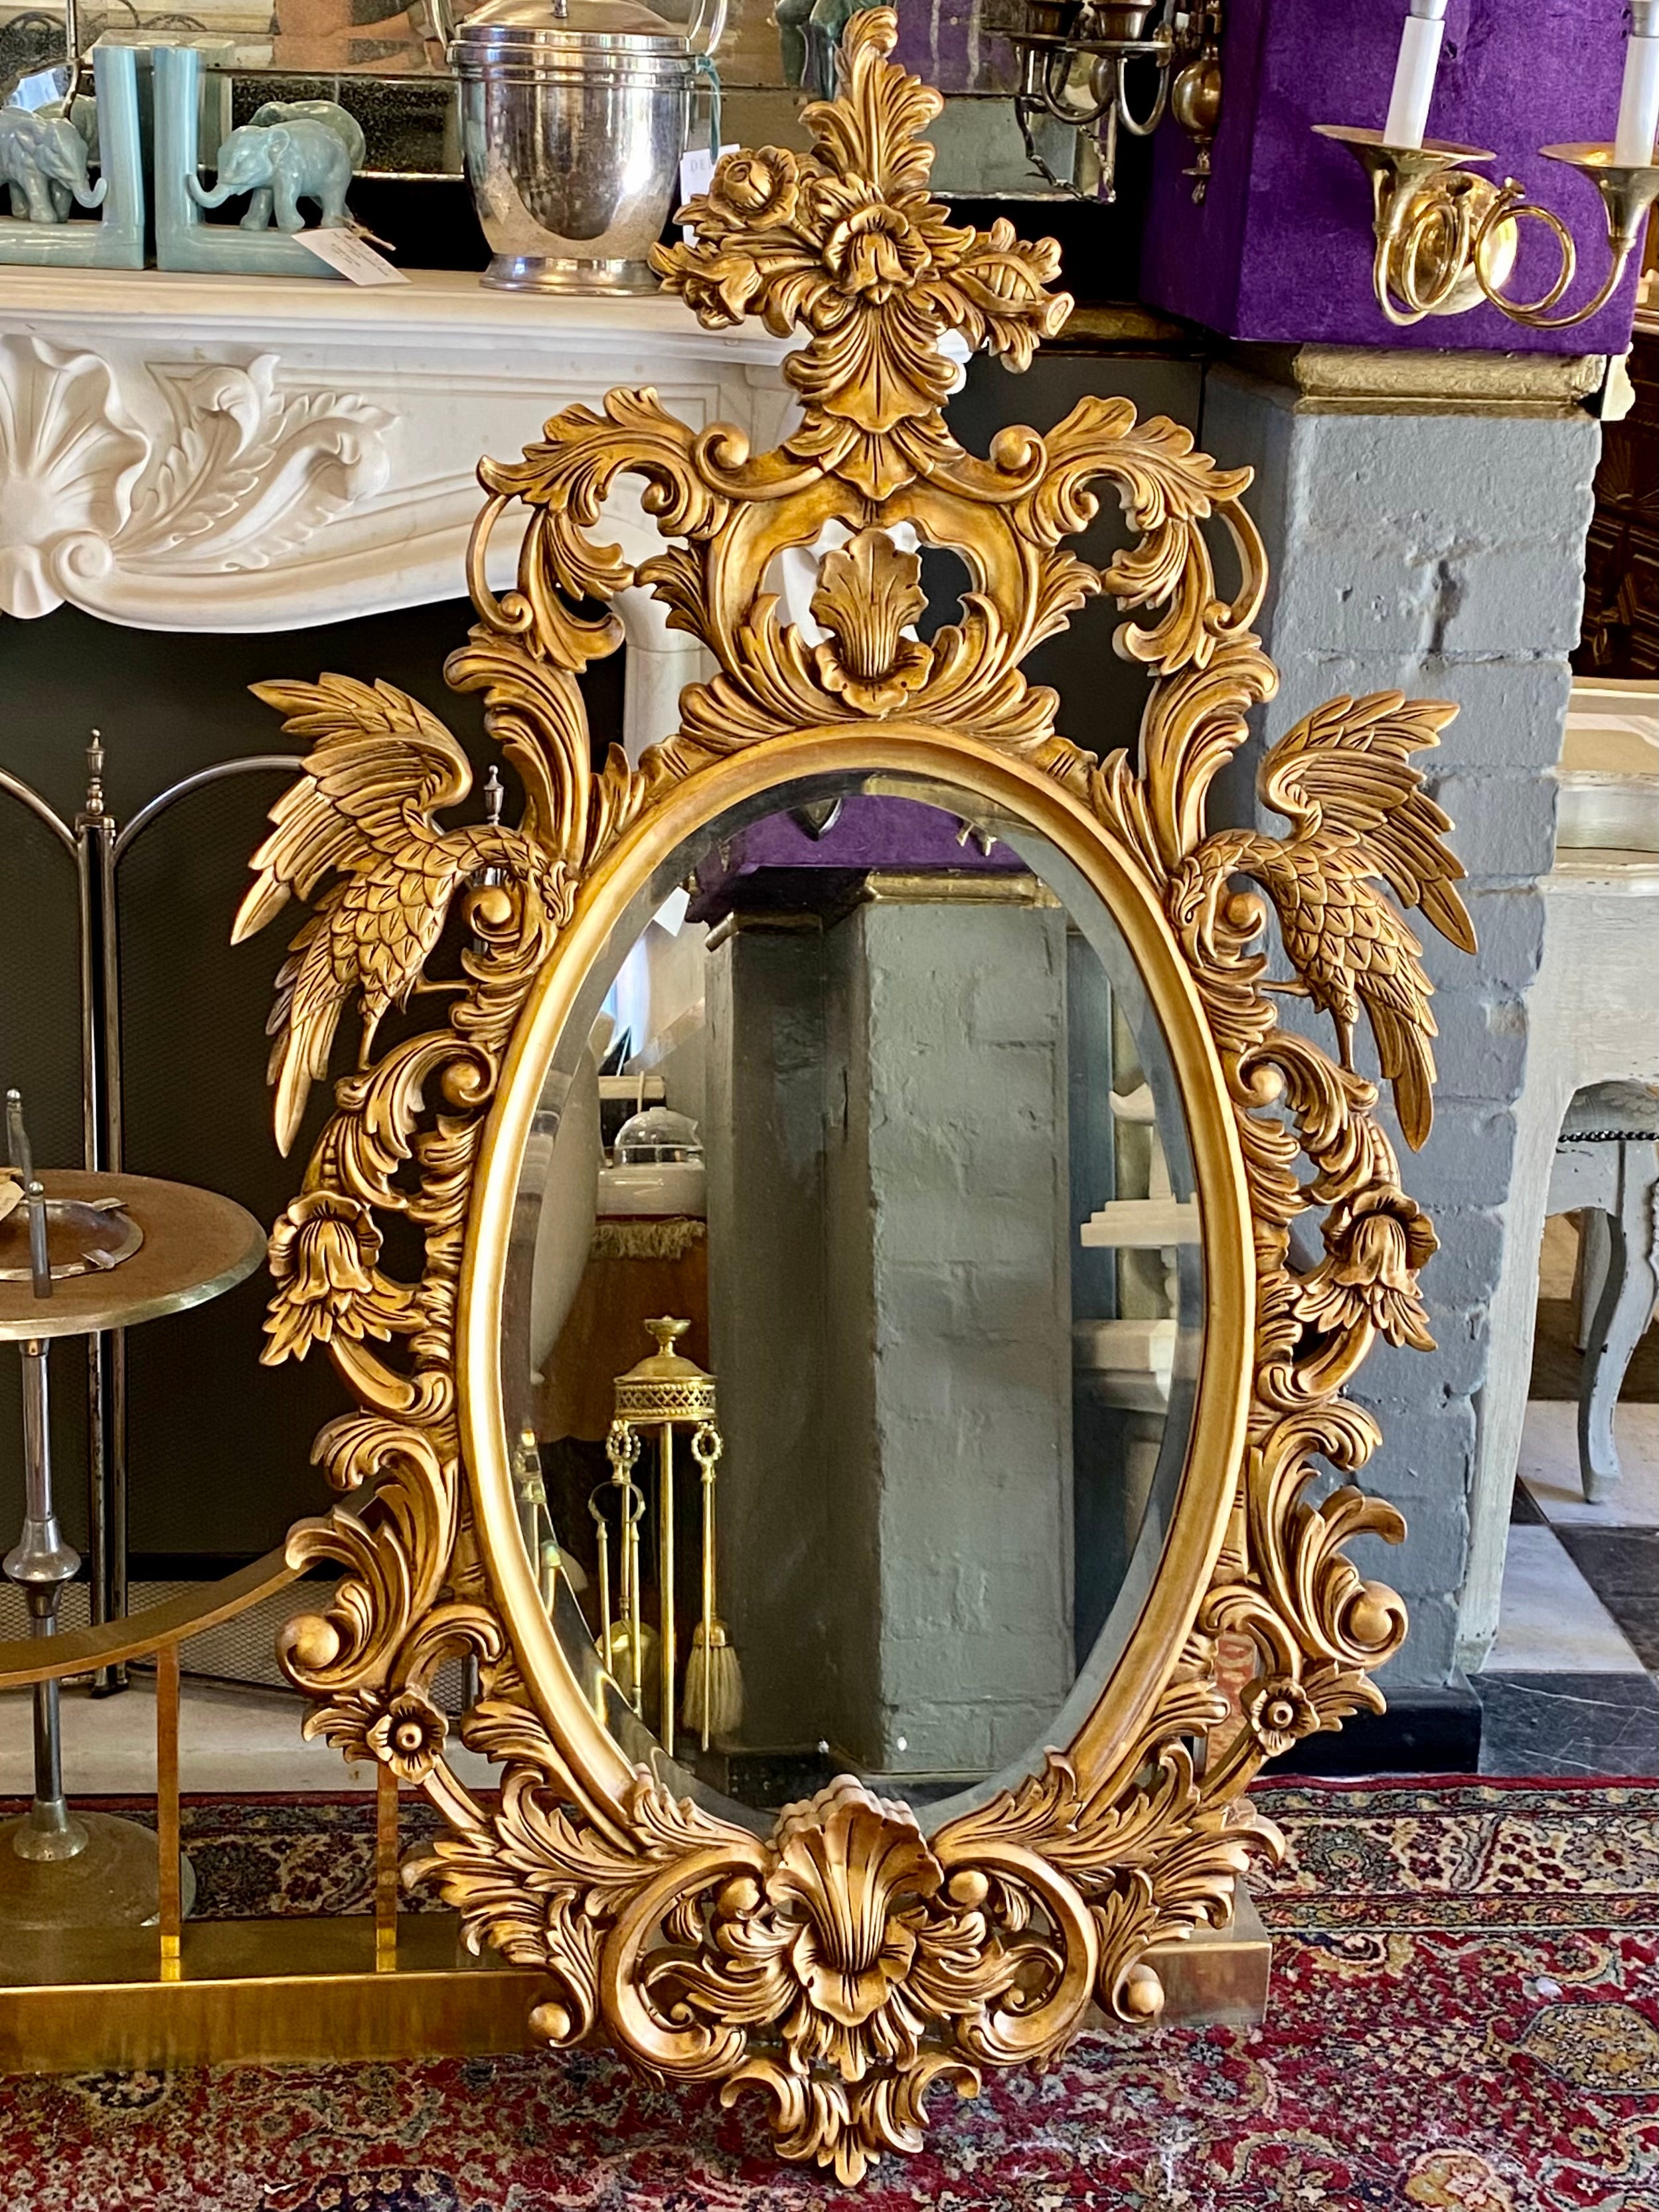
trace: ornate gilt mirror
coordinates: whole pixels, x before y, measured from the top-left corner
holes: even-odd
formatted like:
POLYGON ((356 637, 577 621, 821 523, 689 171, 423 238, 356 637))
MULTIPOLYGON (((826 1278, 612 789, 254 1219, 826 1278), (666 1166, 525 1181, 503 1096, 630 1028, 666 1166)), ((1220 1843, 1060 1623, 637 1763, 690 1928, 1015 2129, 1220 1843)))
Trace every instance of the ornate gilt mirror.
POLYGON ((260 687, 309 756, 260 853, 240 931, 307 899, 273 1019, 278 1138, 288 1145, 349 1011, 362 1031, 303 1184, 273 1234, 270 1359, 328 1352, 359 1404, 322 1432, 317 1455, 348 1504, 293 1532, 291 1559, 339 1576, 325 1606, 289 1624, 284 1663, 317 1704, 308 1726, 425 1790, 448 1825, 424 1869, 474 1941, 549 1974, 534 2027, 556 2045, 601 2034, 653 2075, 761 2093, 781 2152, 856 2181, 882 2152, 919 2146, 928 2091, 1053 2051, 1095 2003, 1127 2020, 1158 2014, 1157 1946, 1227 1920, 1248 1858, 1277 1844, 1242 1794, 1266 1757, 1381 1698, 1367 1678, 1404 1636, 1401 1601, 1344 1557, 1352 1537, 1402 1534, 1399 1515, 1352 1487, 1378 1431, 1342 1391, 1376 1339, 1427 1343, 1416 1273, 1435 1246, 1376 1111, 1382 1079, 1412 1144, 1429 1128, 1433 1021, 1407 905, 1469 945, 1446 828, 1412 763, 1451 711, 1394 694, 1331 701, 1270 746, 1259 785, 1283 832, 1206 826, 1206 794, 1276 679, 1252 628, 1266 578, 1244 489, 1175 425, 1091 398, 1048 436, 1011 429, 975 456, 946 428, 950 331, 1020 367, 1066 315, 1053 246, 952 228, 927 192, 935 96, 890 63, 896 18, 876 9, 848 24, 841 97, 808 111, 817 152, 728 155, 659 270, 706 323, 794 330, 799 426, 775 452, 674 419, 646 389, 560 414, 520 461, 488 462, 470 579, 479 620, 447 678, 478 694, 517 795, 454 827, 471 775, 448 730, 402 693, 336 677, 260 687), (610 602, 642 586, 712 657, 663 745, 596 760, 578 678, 622 640, 610 602), (1149 679, 1139 740, 1099 760, 1069 742, 1021 663, 1096 592, 1122 611, 1115 645, 1149 679), (433 1676, 459 1654, 479 1671, 459 1735, 501 1768, 498 1798, 457 1776, 433 1676), (636 569, 601 538, 605 501, 631 476, 665 544, 636 569), (1118 495, 1131 543, 1098 570, 1071 550, 1102 485, 1118 495), (956 553, 969 582, 945 619, 923 586, 923 551, 956 553), (1278 1016, 1288 992, 1335 1024, 1334 1054, 1278 1016), (522 527, 514 588, 491 590, 491 535, 522 527))

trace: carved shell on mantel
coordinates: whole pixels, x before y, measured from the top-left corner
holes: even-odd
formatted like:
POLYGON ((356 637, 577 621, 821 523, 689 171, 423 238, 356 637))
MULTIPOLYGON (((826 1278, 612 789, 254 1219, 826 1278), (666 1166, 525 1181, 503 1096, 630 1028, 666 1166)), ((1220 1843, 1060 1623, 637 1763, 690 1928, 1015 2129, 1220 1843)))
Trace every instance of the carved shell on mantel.
POLYGON ((208 592, 215 577, 266 568, 302 545, 327 523, 381 490, 389 475, 390 413, 347 392, 289 389, 279 380, 277 356, 260 353, 245 365, 150 362, 137 373, 30 335, 0 339, 0 611, 22 619, 44 616, 67 600, 94 612, 117 611, 123 579, 198 577, 208 592))

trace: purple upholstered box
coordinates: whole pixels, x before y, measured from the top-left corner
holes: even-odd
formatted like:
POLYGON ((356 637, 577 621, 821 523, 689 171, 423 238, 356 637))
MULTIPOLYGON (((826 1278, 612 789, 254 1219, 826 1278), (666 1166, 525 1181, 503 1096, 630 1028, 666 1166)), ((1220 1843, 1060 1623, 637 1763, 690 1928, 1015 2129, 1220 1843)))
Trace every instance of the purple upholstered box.
POLYGON ((852 794, 846 797, 831 826, 816 837, 786 808, 743 830, 727 842, 720 863, 706 863, 697 870, 697 890, 688 912, 693 921, 716 921, 739 902, 746 880, 773 871, 857 873, 888 870, 942 874, 1005 874, 1024 871, 1028 864, 1005 842, 996 840, 986 854, 964 820, 928 804, 896 797, 852 794))
MULTIPOLYGON (((1318 122, 1382 127, 1389 100, 1406 0, 1228 0, 1223 54, 1223 108, 1206 201, 1194 207, 1187 177, 1190 143, 1170 124, 1158 132, 1143 254, 1142 296, 1147 303, 1241 340, 1571 353, 1616 353, 1629 344, 1637 275, 1634 267, 1612 303, 1590 322, 1564 332, 1528 331, 1485 304, 1461 316, 1432 317, 1404 330, 1389 324, 1371 295, 1371 185, 1350 151, 1313 133, 1318 122)), ((1607 269, 1603 203, 1587 179, 1537 155, 1543 144, 1611 140, 1617 116, 1625 43, 1622 0, 1450 0, 1428 136, 1494 151, 1481 173, 1498 182, 1511 173, 1568 222, 1578 247, 1579 271, 1565 306, 1591 296, 1607 269)), ((1512 290, 1535 296, 1555 268, 1553 246, 1528 222, 1512 290)))

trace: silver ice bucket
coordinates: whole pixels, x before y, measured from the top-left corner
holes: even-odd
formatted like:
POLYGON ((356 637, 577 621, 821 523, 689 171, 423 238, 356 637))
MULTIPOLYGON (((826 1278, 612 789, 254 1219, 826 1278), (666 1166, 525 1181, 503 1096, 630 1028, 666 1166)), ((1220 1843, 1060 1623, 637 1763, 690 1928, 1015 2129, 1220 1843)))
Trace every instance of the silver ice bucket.
POLYGON ((717 135, 717 85, 709 56, 724 20, 724 0, 703 5, 689 27, 678 27, 635 0, 488 0, 456 30, 448 52, 459 84, 465 164, 481 224, 494 256, 483 282, 499 288, 571 293, 647 292, 658 289, 647 258, 675 204, 678 165, 690 139, 700 78, 708 84, 712 131, 717 135))

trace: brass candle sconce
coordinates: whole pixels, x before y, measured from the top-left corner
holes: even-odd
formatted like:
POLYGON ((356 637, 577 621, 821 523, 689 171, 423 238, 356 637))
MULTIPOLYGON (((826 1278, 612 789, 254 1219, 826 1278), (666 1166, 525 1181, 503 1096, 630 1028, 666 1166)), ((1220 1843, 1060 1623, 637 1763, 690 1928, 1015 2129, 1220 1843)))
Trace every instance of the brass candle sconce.
POLYGON ((1194 142, 1194 161, 1185 173, 1194 179, 1194 201, 1203 202, 1210 174, 1211 148, 1220 114, 1222 0, 1189 8, 1170 4, 1161 12, 1157 0, 1029 0, 1025 27, 1006 33, 1021 63, 1021 86, 1014 104, 1028 155, 1049 184, 1079 198, 1113 202, 1120 133, 1150 137, 1169 112, 1194 142), (1090 193, 1057 174, 1039 148, 1035 127, 1047 118, 1091 138, 1098 166, 1098 185, 1090 193), (1157 90, 1147 112, 1137 117, 1125 82, 1129 64, 1148 62, 1158 70, 1157 90))
POLYGON ((1497 186, 1468 166, 1495 158, 1486 150, 1431 140, 1417 147, 1390 147, 1377 131, 1326 125, 1315 126, 1319 134, 1347 145, 1371 178, 1375 205, 1373 289, 1379 307, 1392 325, 1409 327, 1429 315, 1458 315, 1486 301, 1516 323, 1534 329, 1565 329, 1588 322, 1607 305, 1623 281, 1640 241, 1644 223, 1659 193, 1659 165, 1618 162, 1612 144, 1577 143, 1541 148, 1543 156, 1577 171, 1594 183, 1604 204, 1609 263, 1593 297, 1563 314, 1553 313, 1574 283, 1577 251, 1566 221, 1530 198, 1515 179, 1497 186), (1520 223, 1528 218, 1540 223, 1557 240, 1560 261, 1549 287, 1530 301, 1513 299, 1505 289, 1518 255, 1520 223))
POLYGON ((1565 313, 1555 313, 1577 274, 1577 249, 1567 220, 1533 200, 1514 177, 1498 186, 1471 167, 1494 160, 1492 151, 1424 137, 1443 33, 1446 0, 1411 0, 1388 117, 1382 130, 1320 124, 1315 131, 1348 147, 1372 181, 1374 209, 1373 292, 1382 314, 1397 327, 1414 325, 1428 315, 1461 315, 1485 301, 1522 326, 1542 330, 1569 329, 1589 322, 1607 305, 1624 280, 1659 191, 1659 167, 1654 161, 1655 125, 1659 116, 1659 0, 1633 0, 1617 133, 1613 142, 1561 143, 1540 148, 1540 156, 1574 170, 1594 184, 1602 200, 1609 262, 1594 296, 1565 313), (1531 300, 1514 298, 1507 289, 1518 256, 1522 222, 1540 223, 1555 240, 1559 261, 1548 287, 1531 300))

